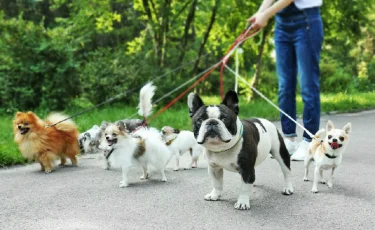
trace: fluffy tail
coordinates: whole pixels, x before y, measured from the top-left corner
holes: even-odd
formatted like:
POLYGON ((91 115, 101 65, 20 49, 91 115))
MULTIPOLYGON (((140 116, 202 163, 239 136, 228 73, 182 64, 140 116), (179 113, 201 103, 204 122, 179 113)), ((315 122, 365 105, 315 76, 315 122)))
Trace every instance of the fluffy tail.
POLYGON ((152 97, 154 96, 156 88, 157 87, 151 84, 153 83, 149 83, 142 87, 142 88, 140 91, 140 101, 138 107, 139 108, 138 113, 140 116, 147 117, 152 113, 152 97))
MULTIPOLYGON (((75 123, 70 119, 67 120, 56 125, 55 126, 57 130, 65 131, 66 132, 77 131, 77 127, 75 123)), ((53 113, 49 115, 48 115, 47 119, 46 117, 47 123, 51 125, 61 121, 68 118, 68 116, 58 113, 53 113)))

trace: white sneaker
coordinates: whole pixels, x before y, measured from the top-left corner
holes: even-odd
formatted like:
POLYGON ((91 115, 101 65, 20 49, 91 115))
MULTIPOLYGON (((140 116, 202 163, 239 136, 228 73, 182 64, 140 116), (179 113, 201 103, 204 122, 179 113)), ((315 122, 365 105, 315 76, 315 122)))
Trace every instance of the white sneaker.
POLYGON ((308 149, 309 143, 308 141, 302 140, 298 145, 298 147, 294 154, 291 156, 291 160, 294 161, 304 161, 305 157, 306 154, 308 149))
POLYGON ((292 155, 296 150, 298 146, 298 145, 297 141, 292 141, 288 138, 284 138, 284 141, 287 149, 290 155, 292 155))

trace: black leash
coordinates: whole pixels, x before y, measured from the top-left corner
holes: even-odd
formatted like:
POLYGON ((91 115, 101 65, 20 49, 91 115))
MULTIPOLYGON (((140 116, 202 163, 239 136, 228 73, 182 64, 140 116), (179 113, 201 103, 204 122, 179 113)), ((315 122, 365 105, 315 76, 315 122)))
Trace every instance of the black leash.
POLYGON ((114 149, 113 147, 107 155, 106 157, 107 161, 109 157, 110 157, 114 150, 114 149))

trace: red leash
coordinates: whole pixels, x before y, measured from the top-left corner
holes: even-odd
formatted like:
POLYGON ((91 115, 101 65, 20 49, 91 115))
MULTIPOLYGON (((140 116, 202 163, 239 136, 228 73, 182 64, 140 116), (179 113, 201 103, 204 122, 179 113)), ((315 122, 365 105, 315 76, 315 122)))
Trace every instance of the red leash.
POLYGON ((149 119, 149 123, 150 122, 160 115, 162 113, 173 105, 193 88, 205 79, 220 65, 221 65, 220 74, 220 91, 222 99, 224 99, 224 86, 223 73, 225 66, 229 59, 228 53, 229 55, 233 50, 236 47, 248 38, 252 36, 258 32, 258 30, 253 30, 252 33, 248 33, 252 30, 250 25, 250 27, 246 28, 236 39, 235 41, 230 47, 223 58, 216 64, 207 72, 203 75, 193 84, 187 89, 169 103, 160 110, 152 117, 149 119))

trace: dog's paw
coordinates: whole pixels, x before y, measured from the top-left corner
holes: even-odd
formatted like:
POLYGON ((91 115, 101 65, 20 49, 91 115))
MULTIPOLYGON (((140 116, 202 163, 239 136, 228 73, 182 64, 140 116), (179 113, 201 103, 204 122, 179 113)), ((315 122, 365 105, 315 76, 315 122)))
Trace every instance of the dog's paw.
POLYGON ((219 200, 220 196, 221 195, 213 192, 210 193, 204 196, 204 199, 208 201, 215 201, 219 200))
POLYGON ((332 182, 328 182, 327 184, 328 188, 332 188, 333 187, 333 183, 332 182))
POLYGON ((312 188, 311 192, 314 193, 318 193, 318 189, 316 188, 312 188))
POLYGON ((178 171, 180 169, 178 168, 174 168, 173 171, 178 171))
POLYGON ((308 182, 310 180, 306 177, 304 177, 303 180, 304 182, 308 182))
POLYGON ((124 188, 129 186, 129 184, 123 181, 121 181, 119 185, 120 188, 124 188))
POLYGON ((52 169, 50 168, 46 168, 45 167, 44 172, 47 174, 52 172, 52 169))
POLYGON ((294 192, 293 188, 284 188, 283 193, 281 194, 286 195, 292 195, 294 192))
POLYGON ((140 180, 144 180, 148 179, 148 174, 144 175, 143 174, 140 178, 140 180))
POLYGON ((323 179, 322 178, 319 182, 319 183, 324 184, 326 184, 326 181, 323 179))
POLYGON ((249 210, 250 208, 250 204, 249 200, 239 200, 235 203, 234 207, 235 209, 240 210, 249 210))

